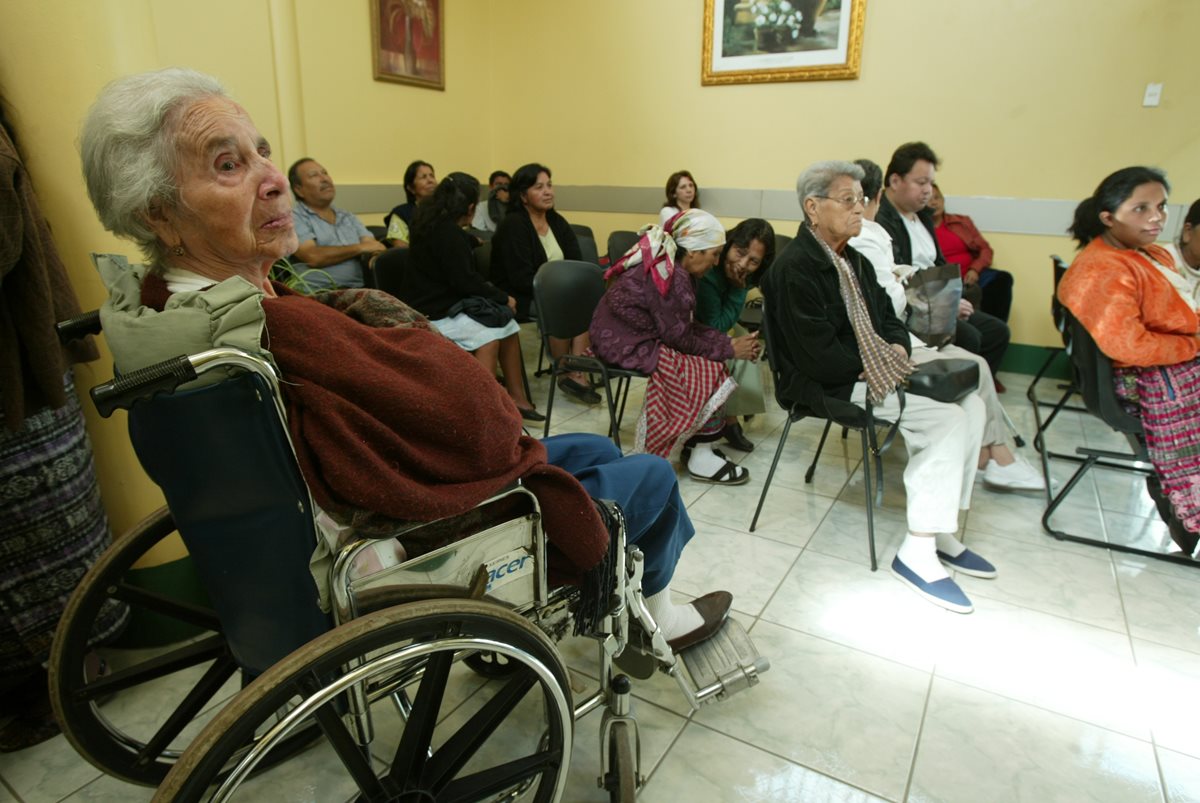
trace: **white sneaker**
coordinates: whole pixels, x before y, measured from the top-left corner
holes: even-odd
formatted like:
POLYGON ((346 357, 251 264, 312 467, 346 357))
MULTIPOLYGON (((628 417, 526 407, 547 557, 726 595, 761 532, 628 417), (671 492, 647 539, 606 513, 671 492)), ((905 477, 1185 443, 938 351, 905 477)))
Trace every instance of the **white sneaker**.
POLYGON ((1018 456, 1012 463, 1003 467, 993 459, 989 461, 983 473, 983 479, 985 486, 996 490, 1019 491, 1040 491, 1046 489, 1043 475, 1018 456))

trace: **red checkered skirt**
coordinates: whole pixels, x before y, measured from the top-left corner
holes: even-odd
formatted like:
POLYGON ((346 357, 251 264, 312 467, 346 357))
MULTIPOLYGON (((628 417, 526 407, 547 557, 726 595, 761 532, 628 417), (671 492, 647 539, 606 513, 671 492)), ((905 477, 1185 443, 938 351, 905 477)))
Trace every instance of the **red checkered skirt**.
POLYGON ((1140 416, 1145 433, 1147 449, 1165 495, 1170 501, 1176 514, 1188 531, 1200 534, 1200 359, 1175 365, 1140 368, 1116 368, 1114 380, 1117 394, 1127 405, 1127 409, 1140 416))
POLYGON ((718 431, 723 427, 723 405, 737 386, 722 363, 698 356, 684 354, 660 344, 657 368, 648 380, 645 400, 637 428, 635 451, 667 457, 675 447, 694 434, 711 429, 718 431))

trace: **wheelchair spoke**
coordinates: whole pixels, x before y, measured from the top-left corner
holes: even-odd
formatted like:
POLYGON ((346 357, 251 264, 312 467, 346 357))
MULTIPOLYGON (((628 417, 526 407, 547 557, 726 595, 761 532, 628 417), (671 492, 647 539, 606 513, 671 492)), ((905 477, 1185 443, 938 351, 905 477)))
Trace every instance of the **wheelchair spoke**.
POLYGON ((205 706, 238 668, 236 663, 231 656, 226 655, 218 658, 170 716, 138 754, 136 762, 142 766, 155 761, 163 751, 202 710, 205 706))
POLYGON ((438 796, 438 801, 476 801, 486 796, 507 790, 526 780, 542 773, 556 770, 563 759, 561 750, 550 750, 523 757, 453 781, 444 788, 438 796))
POLYGON ((218 618, 212 609, 189 603, 152 591, 120 582, 110 594, 111 598, 142 607, 148 610, 210 631, 221 632, 221 627, 218 618))
POLYGON ((425 775, 425 785, 434 790, 442 788, 475 754, 499 726, 518 705, 536 681, 536 677, 532 671, 525 667, 515 676, 465 724, 431 757, 425 775))
POLYGON ((214 635, 128 668, 100 678, 84 687, 74 690, 72 694, 74 699, 81 702, 89 701, 108 694, 135 686, 214 659, 226 653, 225 641, 220 635, 214 635))
POLYGON ((391 797, 372 768, 366 750, 358 745, 331 704, 327 704, 320 707, 315 713, 315 717, 322 731, 361 792, 360 800, 369 801, 379 800, 386 801, 391 797))
POLYGON ((446 689, 449 673, 453 662, 454 654, 448 651, 435 654, 429 658, 406 724, 390 768, 389 776, 403 787, 421 783, 429 753, 429 749, 446 689))

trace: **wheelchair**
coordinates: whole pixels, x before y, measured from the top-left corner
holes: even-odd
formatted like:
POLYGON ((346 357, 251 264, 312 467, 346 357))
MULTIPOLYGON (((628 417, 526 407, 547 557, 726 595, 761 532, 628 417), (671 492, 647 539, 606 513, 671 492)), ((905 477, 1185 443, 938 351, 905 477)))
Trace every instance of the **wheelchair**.
MULTIPOLYGON (((155 801, 270 800, 277 773, 304 773, 304 755, 333 755, 346 777, 314 777, 316 799, 381 801, 504 800, 556 801, 563 798, 577 719, 601 709, 598 785, 614 801, 634 800, 643 778, 631 680, 662 672, 672 677, 693 709, 755 685, 769 664, 732 617, 713 638, 674 655, 647 608, 641 590, 643 555, 627 543, 621 511, 614 503, 596 502, 611 532, 608 571, 598 605, 588 606, 578 587, 551 587, 538 499, 519 483, 458 517, 409 525, 393 535, 334 542, 323 564, 313 558, 323 537, 292 449, 278 375, 269 359, 223 347, 141 369, 94 388, 91 395, 102 416, 126 408, 133 445, 147 474, 162 488, 168 504, 115 542, 75 590, 58 629, 49 664, 52 702, 67 740, 105 774, 158 789, 155 801), (132 616, 172 622, 184 636, 99 678, 85 669, 91 625, 108 605, 128 604, 132 616), (178 531, 207 601, 139 587, 131 572, 138 560, 178 531), (595 686, 577 695, 555 643, 572 633, 595 641, 600 668, 595 686), (121 691, 147 685, 154 711, 123 708, 121 691), (156 685, 169 678, 187 678, 186 690, 160 693, 156 685), (318 605, 316 576, 328 579, 328 611, 318 605)), ((98 316, 59 325, 64 337, 99 331, 98 316)))

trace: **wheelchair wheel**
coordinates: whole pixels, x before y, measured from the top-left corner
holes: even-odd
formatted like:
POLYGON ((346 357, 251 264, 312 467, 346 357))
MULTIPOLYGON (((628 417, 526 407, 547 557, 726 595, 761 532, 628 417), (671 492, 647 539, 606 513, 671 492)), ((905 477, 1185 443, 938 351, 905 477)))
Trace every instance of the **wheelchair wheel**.
POLYGON ((605 790, 608 790, 611 803, 633 803, 636 798, 637 785, 635 776, 636 768, 633 752, 633 741, 634 735, 627 722, 614 722, 610 728, 608 749, 609 763, 604 779, 605 790))
POLYGON ((192 721, 218 699, 217 695, 238 670, 212 610, 191 601, 136 587, 127 581, 132 565, 176 530, 170 512, 164 507, 152 514, 116 542, 95 563, 70 598, 56 632, 49 661, 49 688, 57 719, 66 738, 81 755, 103 772, 131 783, 157 786, 199 728, 192 721), (152 614, 200 631, 199 635, 99 677, 84 670, 88 638, 94 622, 116 601, 129 605, 132 614, 152 614), (132 687, 143 687, 139 695, 121 695, 132 687))
POLYGON ((306 775, 301 782, 320 799, 375 801, 494 800, 510 796, 535 801, 557 801, 567 773, 573 733, 573 711, 567 673, 549 639, 526 620, 491 603, 468 600, 430 600, 384 609, 346 623, 289 655, 248 686, 213 719, 178 761, 156 793, 155 801, 208 801, 280 799, 289 773, 314 772, 319 789, 313 790, 306 775), (464 700, 455 701, 451 673, 459 657, 478 651, 498 652, 518 665, 507 679, 488 684, 464 700), (305 756, 304 767, 282 768, 248 780, 247 774, 296 728, 309 721, 317 721, 328 742, 305 756), (365 690, 374 737, 367 748, 359 747, 348 723, 348 698, 354 689, 365 690), (245 757, 230 764, 233 753, 255 732, 275 721, 279 712, 286 712, 245 757), (346 776, 331 780, 334 770, 346 776))
POLYGON ((494 679, 507 677, 520 669, 520 664, 503 654, 491 652, 479 652, 465 657, 463 662, 477 674, 490 679, 494 679))

